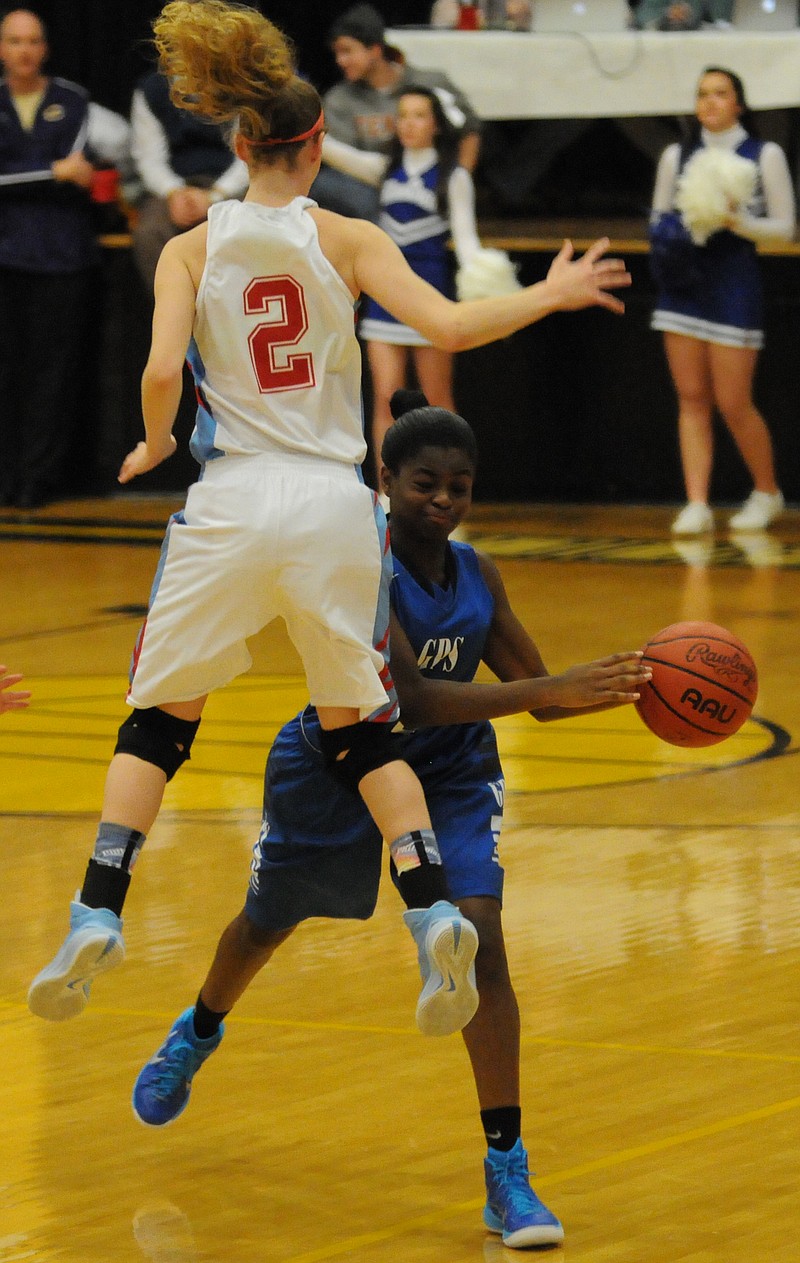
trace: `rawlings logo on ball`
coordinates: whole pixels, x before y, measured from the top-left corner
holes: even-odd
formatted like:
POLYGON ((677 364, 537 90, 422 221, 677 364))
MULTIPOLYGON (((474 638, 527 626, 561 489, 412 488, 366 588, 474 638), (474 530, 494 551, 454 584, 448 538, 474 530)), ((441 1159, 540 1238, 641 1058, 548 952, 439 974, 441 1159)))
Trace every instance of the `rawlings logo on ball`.
POLYGON ((716 674, 724 678, 742 678, 748 686, 752 686, 755 681, 755 672, 752 665, 736 651, 726 654, 714 649, 706 642, 701 642, 692 646, 686 654, 686 662, 700 661, 714 670, 716 674))

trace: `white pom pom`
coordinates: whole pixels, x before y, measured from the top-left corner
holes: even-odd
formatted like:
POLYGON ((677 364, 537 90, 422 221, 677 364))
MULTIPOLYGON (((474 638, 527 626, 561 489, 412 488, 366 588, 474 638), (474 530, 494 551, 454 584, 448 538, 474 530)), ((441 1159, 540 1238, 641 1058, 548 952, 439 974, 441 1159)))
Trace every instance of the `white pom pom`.
POLYGON ((678 181, 675 203, 695 243, 703 246, 713 233, 724 227, 731 214, 751 201, 756 187, 757 167, 754 162, 726 150, 707 147, 699 150, 689 159, 678 181))
POLYGON ((508 295, 522 288, 517 278, 516 270, 508 255, 503 251, 490 248, 480 248, 466 265, 458 270, 456 277, 456 290, 459 301, 508 295))

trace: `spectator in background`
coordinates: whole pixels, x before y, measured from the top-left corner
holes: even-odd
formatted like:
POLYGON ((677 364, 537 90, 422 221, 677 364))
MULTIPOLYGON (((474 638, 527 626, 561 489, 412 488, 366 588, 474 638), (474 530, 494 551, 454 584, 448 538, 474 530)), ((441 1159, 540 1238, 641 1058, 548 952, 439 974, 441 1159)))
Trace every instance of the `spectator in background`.
POLYGON ((634 24, 641 29, 670 30, 674 31, 697 29, 705 22, 709 22, 717 26, 726 27, 731 25, 734 5, 734 0, 640 0, 634 9, 634 24))
POLYGON ((532 0, 505 0, 506 24, 510 29, 519 30, 528 30, 531 24, 532 12, 532 0))
POLYGON ((134 256, 148 293, 152 295, 156 265, 167 240, 206 220, 210 204, 243 196, 248 186, 247 166, 233 155, 223 130, 175 106, 170 100, 168 83, 162 74, 154 70, 140 82, 133 95, 131 117, 133 159, 145 193, 133 231, 134 256))
POLYGON ((43 22, 29 10, 17 9, 7 14, 0 24, 0 54, 5 76, 0 86, 0 503, 30 510, 47 502, 63 485, 66 463, 76 424, 80 378, 75 365, 80 362, 88 320, 91 271, 98 259, 88 192, 94 170, 82 151, 87 143, 88 103, 86 91, 74 84, 42 73, 48 50, 43 22))
MULTIPOLYGON (((525 31, 530 29, 532 14, 532 0, 500 0, 505 17, 504 25, 506 29, 525 31)), ((430 19, 431 26, 441 28, 454 28, 458 26, 460 5, 458 0, 435 0, 431 10, 430 19)), ((490 19, 487 24, 492 24, 490 19)))
POLYGON ((385 24, 379 13, 370 4, 358 4, 343 14, 330 29, 329 41, 344 80, 330 89, 323 99, 327 134, 323 146, 323 166, 310 194, 324 208, 354 217, 378 220, 378 198, 376 189, 362 179, 333 168, 328 162, 338 146, 387 155, 394 136, 397 99, 408 86, 435 87, 450 95, 464 117, 459 148, 459 164, 471 172, 477 163, 480 141, 480 122, 465 97, 442 72, 412 68, 404 63, 397 52, 385 44, 385 24))

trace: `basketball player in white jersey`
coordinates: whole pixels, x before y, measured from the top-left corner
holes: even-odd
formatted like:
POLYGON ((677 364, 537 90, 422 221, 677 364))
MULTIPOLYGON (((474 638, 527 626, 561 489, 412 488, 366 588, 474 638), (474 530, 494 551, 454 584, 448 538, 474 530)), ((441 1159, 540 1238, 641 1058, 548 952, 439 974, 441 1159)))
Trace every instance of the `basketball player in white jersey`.
POLYGON ((389 846, 417 946, 424 983, 416 1018, 425 1033, 445 1034, 463 1027, 477 1008, 473 961, 478 944, 475 929, 450 901, 420 782, 403 758, 396 700, 388 668, 388 586, 391 570, 385 516, 358 470, 365 455, 360 399, 361 359, 354 329, 354 305, 363 290, 437 346, 456 351, 502 338, 551 312, 598 305, 619 313, 624 306, 610 291, 631 283, 622 261, 602 258, 609 242, 599 241, 577 262, 566 242, 544 281, 506 297, 455 305, 414 274, 390 239, 373 225, 320 210, 306 196, 321 163, 324 120, 317 90, 296 76, 291 51, 280 31, 256 11, 217 0, 173 0, 154 23, 156 45, 176 103, 213 121, 235 124, 234 149, 251 170, 246 200, 212 206, 207 222, 168 242, 157 269, 151 351, 141 385, 146 438, 126 457, 119 478, 124 483, 156 466, 175 451, 173 432, 186 354, 196 377, 199 407, 192 447, 203 472, 168 529, 147 615, 134 655, 129 698, 134 711, 122 725, 106 783, 101 822, 80 895, 71 906, 71 931, 56 957, 32 982, 28 1004, 37 1015, 59 1021, 83 1011, 93 978, 124 958, 120 916, 134 862, 159 809, 165 785, 188 755, 207 695, 251 665, 245 640, 281 614, 303 661, 311 702, 317 707, 331 769, 352 791, 360 793, 389 846))

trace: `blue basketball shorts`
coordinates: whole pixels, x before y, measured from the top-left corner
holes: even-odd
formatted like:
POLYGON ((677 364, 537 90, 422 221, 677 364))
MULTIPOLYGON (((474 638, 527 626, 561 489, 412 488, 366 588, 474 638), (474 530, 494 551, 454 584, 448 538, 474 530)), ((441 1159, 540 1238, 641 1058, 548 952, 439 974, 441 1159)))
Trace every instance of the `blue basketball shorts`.
MULTIPOLYGON (((309 917, 369 919, 375 909, 382 866, 383 841, 362 800, 344 788, 327 770, 319 748, 319 728, 315 712, 309 708, 279 731, 266 764, 263 824, 254 851, 244 912, 258 927, 268 930, 286 929, 309 917)), ((406 756, 422 783, 452 899, 486 896, 502 901, 504 873, 497 854, 504 799, 504 783, 492 727, 488 724, 435 730, 440 743, 452 733, 455 747, 450 758, 442 750, 433 758, 428 734, 418 759, 415 755, 415 736, 410 738, 406 756)))

